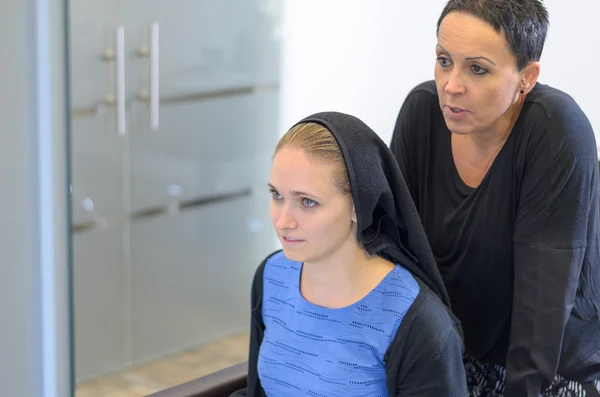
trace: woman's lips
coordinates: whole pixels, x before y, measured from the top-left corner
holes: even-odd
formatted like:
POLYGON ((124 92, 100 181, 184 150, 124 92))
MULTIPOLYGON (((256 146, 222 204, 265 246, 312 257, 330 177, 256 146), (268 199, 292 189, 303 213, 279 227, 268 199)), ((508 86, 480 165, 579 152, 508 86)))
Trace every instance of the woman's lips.
POLYGON ((284 244, 289 245, 296 245, 301 243, 305 241, 295 238, 291 237, 281 236, 281 240, 284 244))
POLYGON ((444 116, 448 119, 455 121, 461 121, 471 113, 470 111, 457 107, 446 105, 444 107, 444 116))

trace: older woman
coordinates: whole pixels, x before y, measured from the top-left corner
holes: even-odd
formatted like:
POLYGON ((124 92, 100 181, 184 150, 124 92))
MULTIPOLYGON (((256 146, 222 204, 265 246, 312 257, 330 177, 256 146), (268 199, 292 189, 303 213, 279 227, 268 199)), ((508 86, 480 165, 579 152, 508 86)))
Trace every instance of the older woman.
POLYGON ((400 110, 391 145, 415 202, 450 297, 453 311, 461 321, 464 330, 466 353, 464 359, 470 396, 598 396, 600 372, 600 273, 598 164, 594 134, 588 119, 570 96, 552 87, 538 83, 541 56, 548 25, 547 11, 540 0, 449 0, 439 19, 437 34, 435 80, 419 85, 409 94, 400 110))

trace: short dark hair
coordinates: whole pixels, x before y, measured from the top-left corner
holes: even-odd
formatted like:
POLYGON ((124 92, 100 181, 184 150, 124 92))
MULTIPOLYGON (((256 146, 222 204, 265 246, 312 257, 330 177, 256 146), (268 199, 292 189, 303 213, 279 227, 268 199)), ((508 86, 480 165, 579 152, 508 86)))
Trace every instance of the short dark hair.
POLYGON ((449 0, 443 10, 437 24, 436 35, 444 18, 450 13, 455 11, 470 14, 488 23, 499 33, 503 31, 510 50, 517 60, 517 69, 521 70, 530 63, 540 59, 545 42, 549 21, 548 12, 541 0, 449 0))

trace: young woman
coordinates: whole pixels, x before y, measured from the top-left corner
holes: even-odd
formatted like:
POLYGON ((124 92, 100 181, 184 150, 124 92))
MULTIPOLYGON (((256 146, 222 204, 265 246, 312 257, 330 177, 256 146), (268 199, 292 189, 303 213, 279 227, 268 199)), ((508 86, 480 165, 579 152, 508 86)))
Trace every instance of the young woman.
POLYGON ((388 148, 368 126, 352 116, 333 112, 313 115, 301 121, 286 133, 276 148, 269 180, 272 222, 284 250, 268 256, 257 270, 252 289, 252 314, 248 387, 233 396, 311 396, 315 397, 384 396, 466 396, 466 388, 460 328, 448 307, 448 298, 408 190, 397 164, 388 148))

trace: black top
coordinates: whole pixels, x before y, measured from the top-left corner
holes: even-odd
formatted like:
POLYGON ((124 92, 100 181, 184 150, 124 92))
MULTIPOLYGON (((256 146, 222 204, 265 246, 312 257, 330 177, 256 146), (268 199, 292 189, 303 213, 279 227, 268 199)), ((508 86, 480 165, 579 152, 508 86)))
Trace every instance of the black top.
MULTIPOLYGON (((390 396, 433 397, 463 397, 467 395, 466 378, 462 361, 462 342, 457 324, 437 295, 416 277, 420 290, 415 300, 405 315, 393 341, 384 356, 386 368, 386 384, 390 396)), ((265 327, 262 317, 263 272, 270 255, 261 263, 256 272, 252 286, 251 301, 252 310, 251 315, 250 342, 248 366, 247 388, 235 392, 230 397, 265 397, 265 393, 260 383, 257 367, 259 349, 263 339, 265 327)))
POLYGON ((600 258, 598 234, 599 200, 598 164, 594 134, 589 121, 572 98, 556 89, 538 83, 528 95, 514 128, 479 186, 471 189, 460 178, 452 157, 450 138, 440 107, 435 82, 431 81, 417 86, 407 97, 398 117, 391 145, 415 202, 450 297, 452 308, 463 325, 466 352, 482 362, 505 365, 507 370, 505 396, 535 396, 548 386, 557 372, 571 380, 583 381, 600 377, 600 362, 586 362, 600 347, 600 258))

